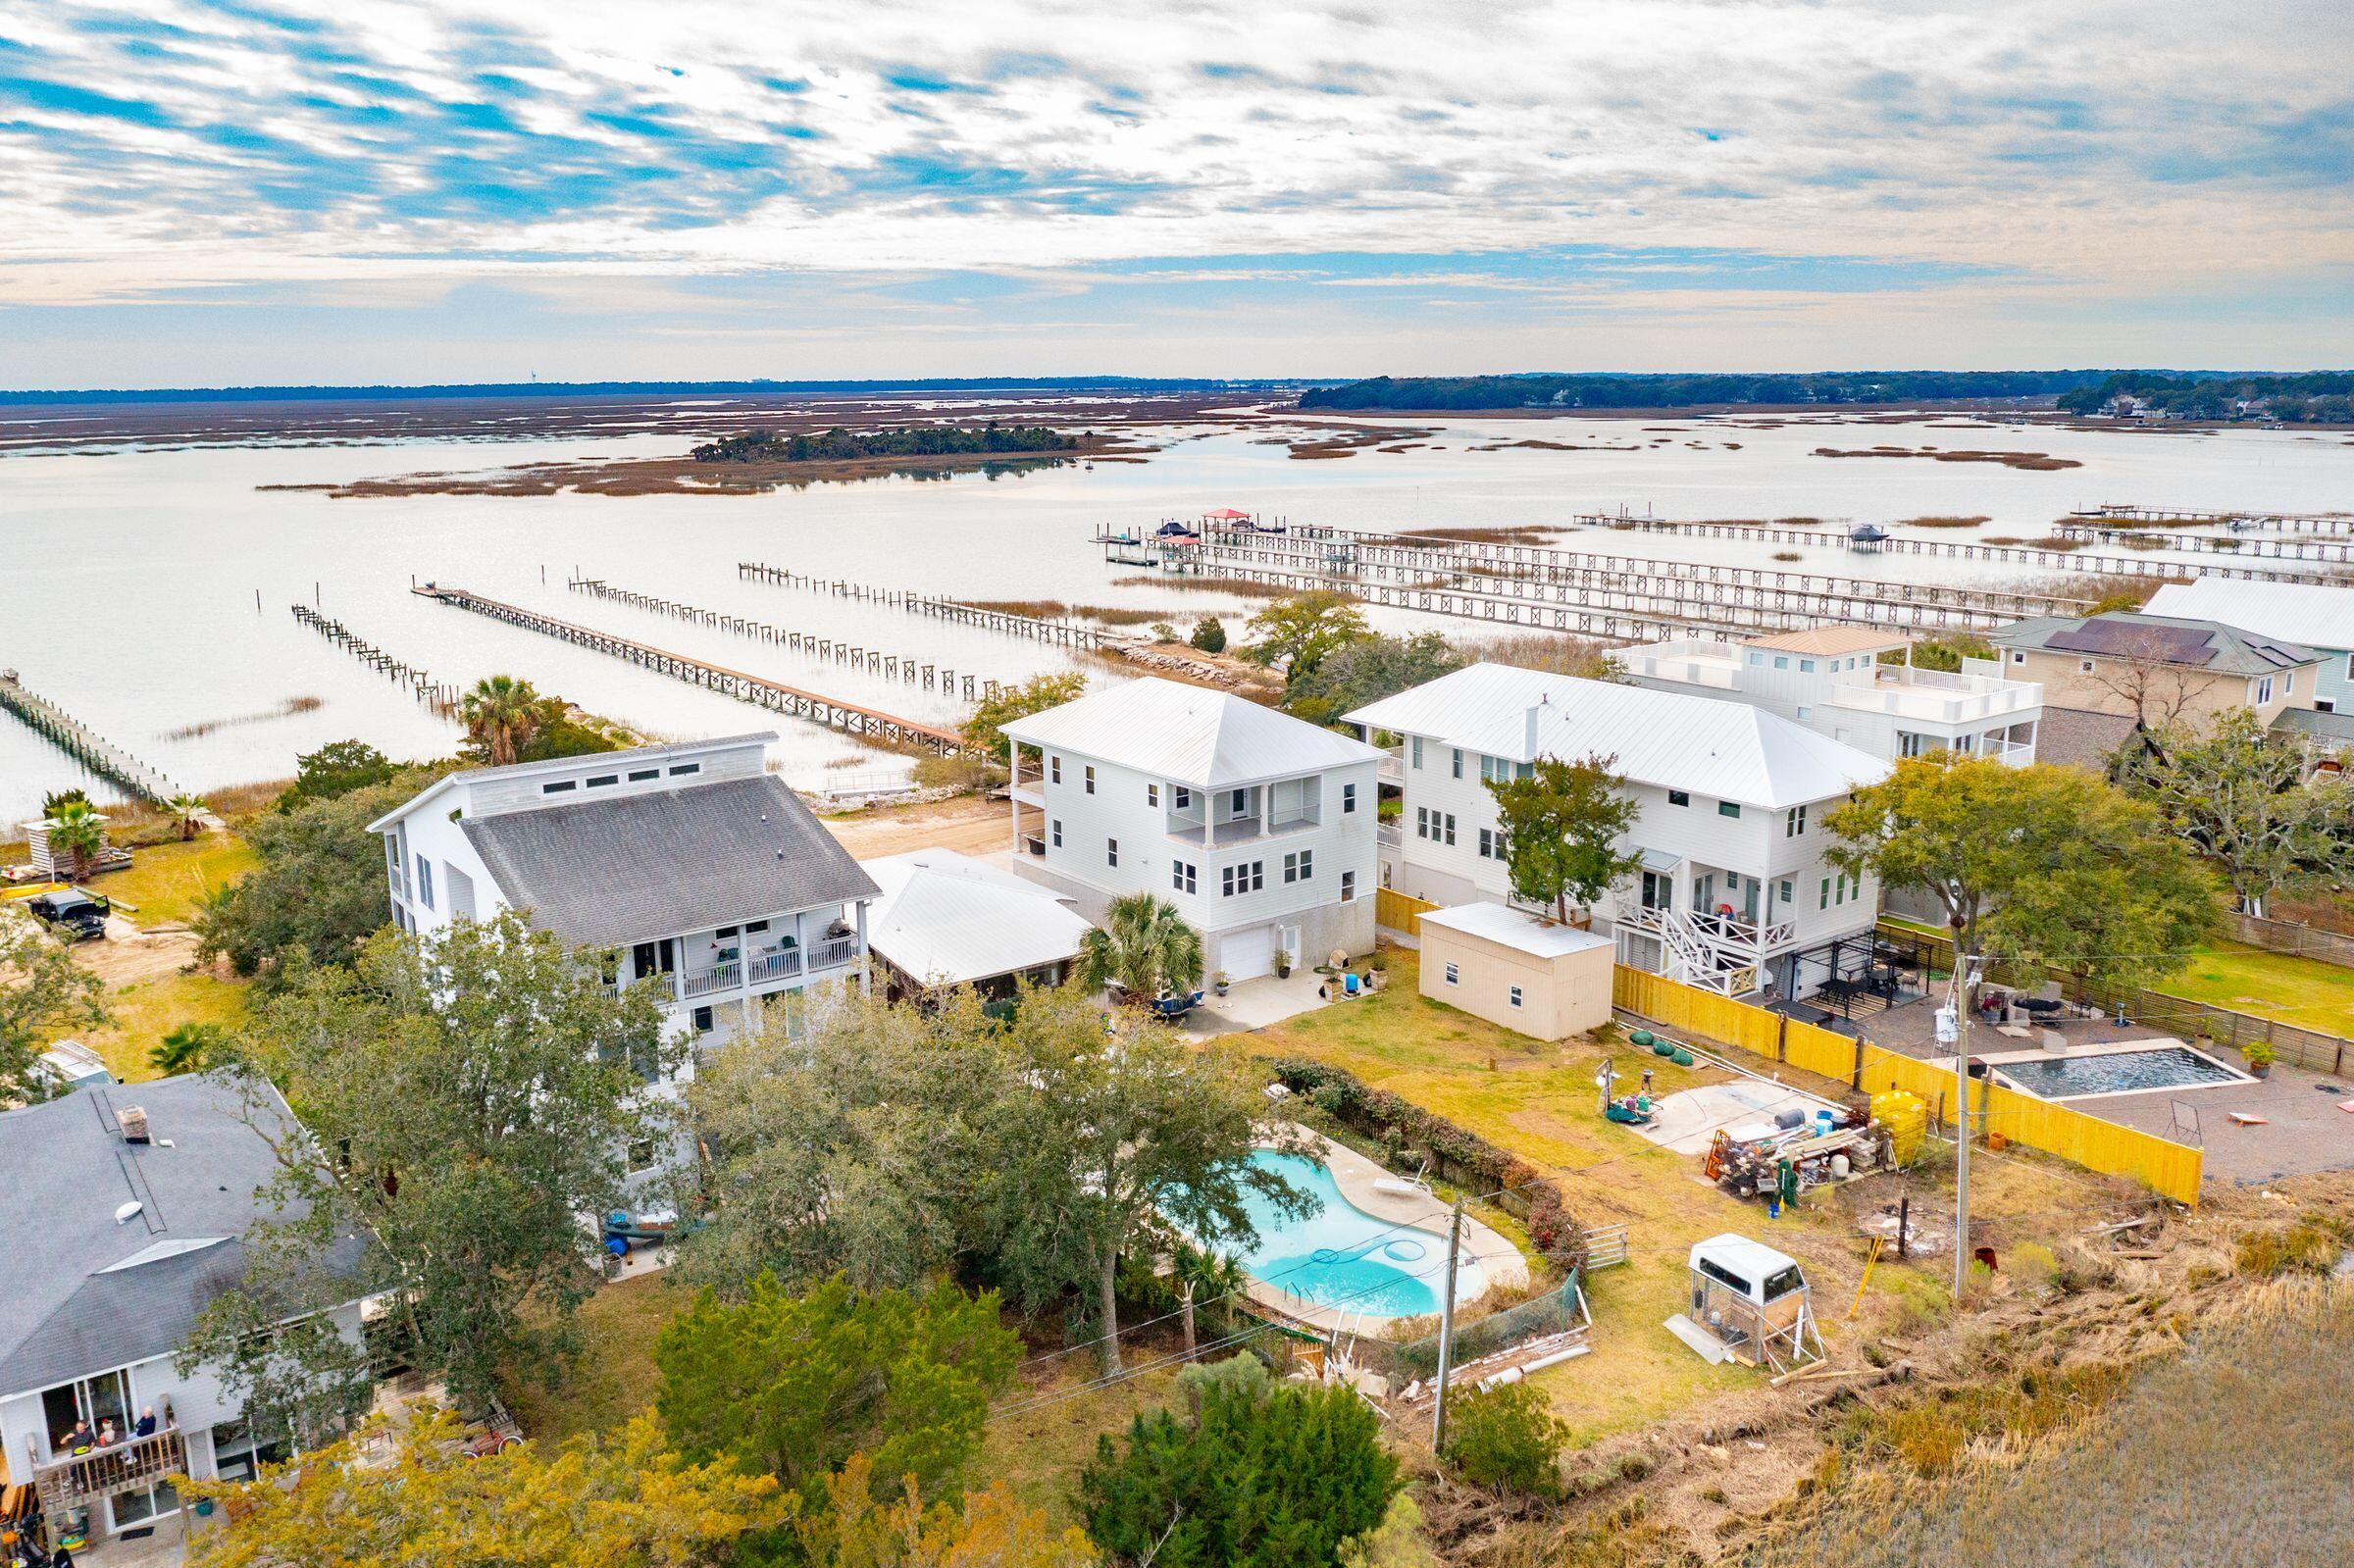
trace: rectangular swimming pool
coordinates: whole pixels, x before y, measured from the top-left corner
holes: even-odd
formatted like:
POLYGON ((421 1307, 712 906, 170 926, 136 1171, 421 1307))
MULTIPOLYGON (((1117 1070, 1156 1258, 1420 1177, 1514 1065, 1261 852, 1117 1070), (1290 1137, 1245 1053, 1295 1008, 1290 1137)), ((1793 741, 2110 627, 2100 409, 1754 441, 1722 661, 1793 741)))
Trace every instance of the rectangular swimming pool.
POLYGON ((2151 1048, 2057 1057, 2003 1060, 1992 1064, 1992 1071, 2018 1088, 2041 1098, 2057 1100, 2095 1095, 2195 1087, 2249 1082, 2248 1077, 2184 1045, 2164 1045, 2151 1048))

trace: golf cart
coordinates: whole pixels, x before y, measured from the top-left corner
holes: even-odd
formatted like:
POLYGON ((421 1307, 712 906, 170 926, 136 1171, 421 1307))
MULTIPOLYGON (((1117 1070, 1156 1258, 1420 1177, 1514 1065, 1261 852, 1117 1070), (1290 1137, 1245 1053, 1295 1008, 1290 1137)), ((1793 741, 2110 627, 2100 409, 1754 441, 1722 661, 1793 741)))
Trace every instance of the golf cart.
POLYGON ((111 910, 110 900, 74 887, 34 896, 26 905, 29 913, 70 941, 100 939, 105 936, 105 922, 111 910))

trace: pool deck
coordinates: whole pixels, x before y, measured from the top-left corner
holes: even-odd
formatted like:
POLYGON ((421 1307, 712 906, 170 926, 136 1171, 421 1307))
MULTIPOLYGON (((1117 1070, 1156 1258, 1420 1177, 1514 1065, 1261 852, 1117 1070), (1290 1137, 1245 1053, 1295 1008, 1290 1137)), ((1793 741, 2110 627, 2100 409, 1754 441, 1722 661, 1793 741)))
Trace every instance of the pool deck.
MULTIPOLYGON (((1436 1237, 1439 1248, 1444 1249, 1452 1206, 1425 1191, 1409 1195, 1376 1189, 1376 1182, 1403 1180, 1369 1158, 1311 1130, 1293 1124, 1288 1131, 1302 1142, 1298 1150, 1326 1164, 1344 1199, 1384 1223, 1414 1227, 1436 1237)), ((1530 1277, 1527 1263, 1515 1244, 1466 1212, 1462 1233, 1462 1251, 1479 1265, 1485 1288, 1500 1285, 1524 1285, 1530 1277)), ((1329 1332, 1341 1327, 1345 1319, 1361 1328, 1354 1313, 1315 1305, 1288 1294, 1281 1287, 1253 1280, 1248 1292, 1254 1304, 1312 1328, 1329 1332)), ((1458 1296, 1458 1308, 1476 1297, 1458 1296)))

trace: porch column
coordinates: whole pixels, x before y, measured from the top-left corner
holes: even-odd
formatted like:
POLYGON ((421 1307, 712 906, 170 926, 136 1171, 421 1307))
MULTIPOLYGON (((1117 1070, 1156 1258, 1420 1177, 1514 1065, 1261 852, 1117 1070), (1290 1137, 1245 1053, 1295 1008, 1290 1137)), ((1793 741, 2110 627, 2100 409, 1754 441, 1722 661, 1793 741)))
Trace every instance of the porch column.
POLYGON ((1018 866, 1023 849, 1020 832, 1020 819, 1021 805, 1018 795, 1020 776, 1018 743, 1009 742, 1009 805, 1011 809, 1012 838, 1012 852, 1018 866))
POLYGON ((869 970, 870 958, 867 946, 867 902, 863 898, 856 902, 855 925, 859 958, 858 984, 862 994, 869 993, 869 970))

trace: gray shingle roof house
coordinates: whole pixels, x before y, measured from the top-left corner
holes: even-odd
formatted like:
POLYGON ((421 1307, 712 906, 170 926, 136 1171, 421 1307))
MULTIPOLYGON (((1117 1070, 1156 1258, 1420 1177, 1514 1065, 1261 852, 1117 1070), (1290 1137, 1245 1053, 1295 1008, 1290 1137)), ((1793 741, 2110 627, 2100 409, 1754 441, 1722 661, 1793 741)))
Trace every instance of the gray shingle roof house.
MULTIPOLYGON (((277 1168, 270 1140, 294 1125, 273 1089, 251 1107, 240 1086, 209 1076, 183 1076, 146 1084, 86 1088, 54 1100, 0 1113, 0 1430, 11 1477, 91 1508, 96 1531, 126 1528, 178 1505, 154 1481, 178 1469, 203 1478, 251 1455, 256 1443, 234 1404, 205 1370, 180 1378, 172 1365, 203 1308, 245 1278, 247 1235, 279 1211, 265 1191, 277 1168), (55 1442, 82 1418, 95 1430, 107 1418, 125 1439, 149 1407, 170 1430, 144 1442, 128 1476, 95 1481, 62 1459, 55 1442)), ((356 1269, 363 1242, 351 1238, 330 1258, 331 1268, 356 1269)), ((356 1299, 333 1312, 339 1326, 356 1335, 360 1306, 356 1299)))
POLYGON ((619 950, 619 979, 656 983, 675 1028, 719 1039, 751 1020, 760 1001, 844 981, 866 984, 866 907, 878 888, 786 784, 765 771, 766 733, 452 773, 370 826, 384 840, 391 918, 404 930, 421 933, 513 909, 571 945, 619 950))

